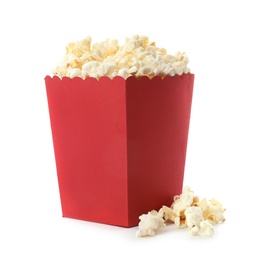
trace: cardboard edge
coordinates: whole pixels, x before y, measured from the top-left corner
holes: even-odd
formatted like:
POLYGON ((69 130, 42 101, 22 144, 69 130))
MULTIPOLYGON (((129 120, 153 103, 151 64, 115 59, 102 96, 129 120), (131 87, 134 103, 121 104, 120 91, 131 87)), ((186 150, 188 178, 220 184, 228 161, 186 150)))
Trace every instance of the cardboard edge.
POLYGON ((55 81, 72 82, 72 81, 77 82, 77 81, 82 82, 91 82, 89 81, 95 82, 93 81, 100 82, 105 82, 110 81, 108 82, 118 81, 127 82, 142 81, 146 82, 147 81, 160 81, 179 80, 186 80, 190 78, 194 78, 194 74, 190 73, 179 75, 177 74, 173 77, 169 75, 168 75, 164 77, 156 76, 150 79, 149 77, 145 76, 138 77, 132 76, 131 76, 126 79, 122 78, 121 76, 117 76, 113 78, 112 79, 106 76, 103 76, 98 79, 97 79, 93 77, 88 77, 84 79, 79 77, 69 78, 71 77, 63 77, 55 76, 57 75, 51 76, 47 75, 45 78, 45 81, 51 81, 51 80, 55 81))

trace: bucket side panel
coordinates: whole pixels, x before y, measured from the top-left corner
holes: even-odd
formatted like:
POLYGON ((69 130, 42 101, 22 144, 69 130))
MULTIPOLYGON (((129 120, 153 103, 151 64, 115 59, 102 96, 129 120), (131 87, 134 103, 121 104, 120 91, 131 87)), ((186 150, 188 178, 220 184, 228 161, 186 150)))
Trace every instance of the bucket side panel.
POLYGON ((63 216, 68 217, 122 226, 127 226, 127 180, 126 137, 125 88, 125 81, 120 79, 112 80, 104 78, 98 81, 94 79, 83 80, 76 78, 73 79, 65 78, 61 80, 55 77, 53 79, 46 77, 46 84, 55 154, 59 185, 63 216))
POLYGON ((178 76, 172 78, 167 76, 163 81, 159 76, 152 79, 142 78, 136 81, 132 79, 127 83, 127 138, 128 160, 128 182, 129 204, 129 225, 137 225, 139 221, 138 216, 154 209, 159 210, 163 204, 170 206, 173 201, 173 196, 181 193, 183 184, 184 171, 190 114, 192 97, 194 75, 184 75, 182 78, 178 76))

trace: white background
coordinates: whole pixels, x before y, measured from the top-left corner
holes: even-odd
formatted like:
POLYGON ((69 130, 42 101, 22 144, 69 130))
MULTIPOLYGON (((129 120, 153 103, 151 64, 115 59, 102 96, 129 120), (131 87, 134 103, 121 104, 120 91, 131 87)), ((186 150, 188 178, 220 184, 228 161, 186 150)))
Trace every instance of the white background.
POLYGON ((262 228, 261 194, 262 116, 262 89, 261 68, 262 52, 261 27, 262 21, 260 1, 222 1, 178 1, 174 0, 146 1, 101 1, 78 1, 28 1, 0 1, 0 67, 1 71, 0 102, 0 259, 153 259, 238 259, 242 256, 247 259, 262 259, 260 244, 262 228), (226 208, 226 223, 215 226, 215 234, 213 238, 193 237, 185 230, 178 230, 172 227, 167 228, 155 237, 139 239, 135 237, 136 227, 129 229, 63 218, 61 213, 44 78, 62 58, 65 52, 65 47, 69 42, 83 39, 87 35, 92 36, 94 42, 110 38, 118 38, 120 43, 133 34, 145 34, 160 47, 165 47, 170 54, 180 51, 185 51, 190 60, 189 66, 195 75, 195 83, 184 185, 190 186, 200 198, 209 198, 216 197, 226 208))

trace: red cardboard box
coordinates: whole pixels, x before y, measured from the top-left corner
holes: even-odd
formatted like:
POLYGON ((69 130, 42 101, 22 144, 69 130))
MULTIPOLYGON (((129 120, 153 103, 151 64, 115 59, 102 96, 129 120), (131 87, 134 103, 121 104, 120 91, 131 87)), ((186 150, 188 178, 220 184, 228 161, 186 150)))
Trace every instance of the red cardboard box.
POLYGON ((166 77, 162 80, 159 76, 152 79, 145 77, 136 78, 132 77, 125 79, 118 77, 111 79, 103 77, 98 80, 91 78, 64 78, 55 77, 45 77, 55 155, 63 217, 73 218, 127 227, 138 225, 140 215, 154 209, 158 210, 163 205, 172 205, 173 196, 182 192, 189 124, 194 78, 194 74, 187 74, 182 76, 166 77))

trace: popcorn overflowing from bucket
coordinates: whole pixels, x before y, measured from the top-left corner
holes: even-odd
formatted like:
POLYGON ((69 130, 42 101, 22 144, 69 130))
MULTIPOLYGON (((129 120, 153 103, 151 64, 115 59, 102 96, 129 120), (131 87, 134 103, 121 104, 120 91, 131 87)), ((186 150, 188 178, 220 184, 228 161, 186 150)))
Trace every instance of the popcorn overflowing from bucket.
POLYGON ((158 211, 153 210, 149 212, 140 216, 139 228, 136 233, 137 237, 154 236, 159 229, 165 227, 168 220, 174 223, 176 227, 181 228, 188 228, 189 232, 194 236, 198 235, 211 236, 214 234, 214 224, 222 223, 226 220, 223 214, 225 210, 222 206, 220 202, 213 198, 209 201, 205 198, 200 200, 189 187, 185 187, 181 195, 174 197, 174 201, 170 207, 164 206, 158 211))
POLYGON ((102 42, 92 44, 91 37, 87 37, 81 41, 73 42, 69 43, 66 48, 66 54, 58 66, 52 71, 54 75, 61 77, 68 77, 72 78, 76 77, 80 77, 84 79, 87 77, 93 77, 97 79, 103 76, 106 76, 112 78, 119 75, 125 79, 131 76, 139 77, 144 76, 151 78, 158 76, 162 77, 186 74, 191 70, 187 67, 188 59, 184 52, 178 52, 174 55, 167 54, 166 49, 157 47, 156 46, 155 42, 150 42, 147 36, 143 36, 135 35, 129 38, 126 38, 125 44, 121 46, 118 44, 118 40, 111 40, 107 39, 102 42))

